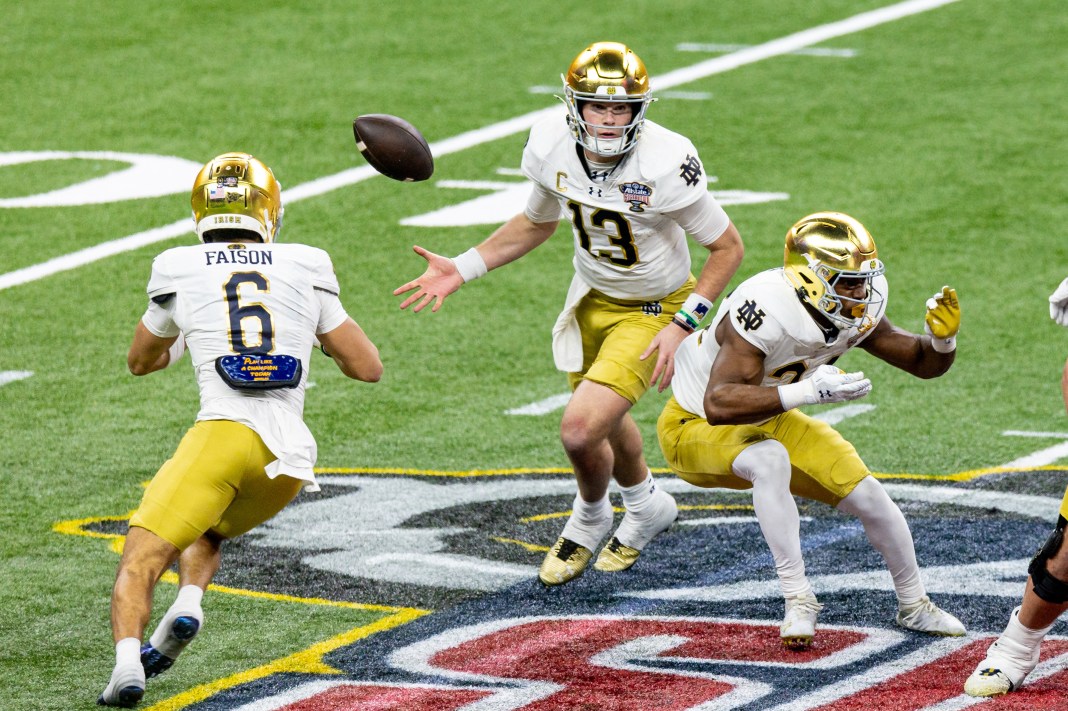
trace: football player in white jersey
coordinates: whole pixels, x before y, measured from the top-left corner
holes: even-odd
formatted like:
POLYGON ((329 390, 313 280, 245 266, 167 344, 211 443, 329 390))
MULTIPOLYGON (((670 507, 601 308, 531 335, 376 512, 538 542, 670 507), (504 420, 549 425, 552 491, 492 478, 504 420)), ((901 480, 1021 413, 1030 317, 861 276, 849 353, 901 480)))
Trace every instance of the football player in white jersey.
MULTIPOLYGON (((1065 490, 1054 530, 1033 558, 1028 568, 1028 578, 1021 603, 1012 611, 1006 628, 990 647, 984 659, 966 681, 964 687, 967 694, 977 697, 999 696, 1017 689, 1038 664, 1043 640, 1059 617, 1068 609, 1068 545, 1065 534, 1068 523, 1068 489, 1065 490)), ((1064 279, 1049 299, 1051 319, 1068 328, 1068 279, 1064 279)), ((1068 361, 1062 372, 1061 386, 1063 399, 1068 409, 1068 361)))
POLYGON ((383 371, 377 348, 345 310, 338 297, 339 287, 328 253, 314 247, 274 242, 282 219, 281 187, 268 167, 247 153, 225 153, 207 163, 196 178, 191 199, 199 245, 172 248, 155 257, 148 286, 149 306, 136 327, 127 363, 133 375, 144 375, 171 366, 188 347, 200 392, 200 412, 175 452, 152 479, 130 524, 112 596, 112 623, 117 662, 99 705, 133 707, 142 699, 146 679, 167 669, 203 624, 202 595, 219 567, 221 542, 247 531, 278 513, 304 486, 315 489, 316 442, 301 417, 312 347, 319 344, 348 377, 375 382, 383 371), (179 592, 147 643, 142 644, 157 580, 176 559, 179 563, 179 592))
POLYGON ((946 372, 954 361, 960 311, 955 291, 947 286, 927 302, 926 335, 912 334, 892 324, 885 314, 889 289, 873 238, 857 220, 839 213, 817 213, 799 220, 786 235, 784 266, 749 277, 722 303, 711 325, 689 336, 677 350, 673 393, 658 421, 658 437, 668 463, 680 477, 700 487, 752 488, 754 510, 772 555, 787 605, 780 637, 789 648, 805 649, 811 642, 820 608, 806 576, 801 552, 798 511, 792 495, 820 501, 859 518, 872 545, 881 553, 891 574, 899 602, 897 623, 905 628, 934 634, 958 636, 966 633, 961 621, 930 602, 921 580, 911 533, 902 513, 871 474, 851 444, 827 424, 795 409, 800 405, 848 401, 866 396, 873 385, 861 372, 845 373, 832 363, 854 346, 920 378, 934 378, 946 372))
POLYGON ((423 275, 397 289, 395 294, 410 292, 400 306, 438 310, 448 295, 489 271, 522 257, 546 241, 564 218, 573 228, 575 274, 561 314, 552 332, 555 366, 568 373, 573 393, 561 421, 561 440, 576 474, 578 489, 569 521, 543 561, 539 576, 545 585, 559 585, 581 575, 614 522, 607 489, 612 478, 619 484, 626 512, 620 525, 595 562, 596 569, 612 573, 631 567, 646 544, 678 518, 674 498, 656 487, 643 455, 641 434, 628 411, 653 382, 666 388, 674 373, 674 352, 684 337, 694 331, 735 272, 744 254, 738 231, 709 192, 697 151, 689 140, 644 118, 651 99, 647 70, 638 56, 623 44, 600 41, 583 50, 572 63, 563 79, 565 111, 534 124, 523 154, 522 169, 534 186, 526 208, 477 246, 451 260, 415 246, 429 264, 423 275), (710 252, 696 281, 692 275, 686 233, 710 252))

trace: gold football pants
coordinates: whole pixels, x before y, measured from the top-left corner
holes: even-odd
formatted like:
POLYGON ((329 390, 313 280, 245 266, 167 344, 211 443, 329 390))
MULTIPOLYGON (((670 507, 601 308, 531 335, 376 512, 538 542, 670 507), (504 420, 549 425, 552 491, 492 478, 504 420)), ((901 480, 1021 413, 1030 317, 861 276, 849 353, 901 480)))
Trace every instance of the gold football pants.
POLYGON ((138 526, 148 530, 184 550, 208 530, 226 539, 238 536, 271 518, 296 496, 304 482, 284 475, 270 479, 264 468, 276 459, 257 434, 245 425, 226 420, 198 421, 184 436, 172 458, 165 462, 147 487, 140 506, 130 521, 130 526, 138 526))
POLYGON ((576 316, 582 336, 583 362, 582 372, 568 374, 570 387, 574 390, 584 378, 605 386, 635 404, 649 387, 658 354, 654 353, 644 361, 638 359, 659 331, 670 323, 674 315, 692 291, 697 281, 691 276, 682 287, 659 301, 647 302, 615 299, 593 290, 580 301, 576 311, 576 316))
POLYGON ((704 419, 685 410, 671 396, 658 420, 657 431, 662 450, 671 469, 681 478, 699 487, 712 488, 749 489, 753 484, 733 474, 732 467, 735 458, 748 446, 767 439, 779 440, 789 454, 792 471, 790 489, 794 495, 835 506, 852 491, 870 473, 853 446, 829 425, 795 410, 790 410, 758 425, 711 425, 704 419))

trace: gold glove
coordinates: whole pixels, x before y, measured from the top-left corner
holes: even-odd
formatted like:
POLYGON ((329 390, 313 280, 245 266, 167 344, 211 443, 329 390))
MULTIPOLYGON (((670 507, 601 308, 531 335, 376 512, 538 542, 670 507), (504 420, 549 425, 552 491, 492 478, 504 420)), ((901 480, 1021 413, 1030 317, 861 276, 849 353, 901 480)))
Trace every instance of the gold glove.
POLYGON ((955 337, 959 332, 961 317, 960 307, 955 289, 945 285, 941 291, 926 301, 925 331, 934 338, 945 340, 955 337))

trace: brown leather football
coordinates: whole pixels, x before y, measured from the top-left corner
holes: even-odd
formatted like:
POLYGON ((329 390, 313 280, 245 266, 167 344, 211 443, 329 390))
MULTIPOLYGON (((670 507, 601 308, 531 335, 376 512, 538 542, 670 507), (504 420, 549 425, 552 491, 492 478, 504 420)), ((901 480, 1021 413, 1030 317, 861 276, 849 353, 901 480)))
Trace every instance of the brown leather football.
POLYGON ((382 174, 395 180, 409 182, 426 180, 432 175, 434 168, 433 157, 427 142, 418 129, 408 122, 396 116, 385 114, 368 114, 357 117, 353 122, 353 130, 357 148, 370 165, 382 174))

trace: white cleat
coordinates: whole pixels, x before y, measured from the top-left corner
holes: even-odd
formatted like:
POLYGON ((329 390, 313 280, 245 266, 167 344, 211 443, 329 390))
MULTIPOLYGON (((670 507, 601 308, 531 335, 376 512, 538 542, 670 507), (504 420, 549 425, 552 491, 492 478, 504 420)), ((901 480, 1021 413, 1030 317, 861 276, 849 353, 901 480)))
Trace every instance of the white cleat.
POLYGON ((780 635, 783 646, 794 651, 804 651, 810 647, 815 633, 815 625, 818 614, 823 608, 814 595, 809 594, 804 596, 787 597, 785 601, 785 617, 780 629, 780 635))
POLYGON ((627 510, 615 534, 601 551, 594 565, 597 570, 605 572, 618 572, 630 568, 637 560, 644 547, 654 538, 671 527, 678 518, 678 508, 673 496, 658 488, 652 495, 644 516, 640 518, 627 510))
POLYGON ((965 626, 953 615, 943 610, 933 603, 928 597, 924 596, 920 601, 907 607, 900 608, 897 614, 896 623, 903 628, 934 635, 945 636, 962 636, 966 634, 965 626))
POLYGON ((985 658, 965 682, 964 689, 967 694, 974 697, 986 697, 999 696, 1017 689, 1038 663, 1040 654, 1040 646, 1032 650, 1024 645, 1002 636, 991 645, 985 658))

